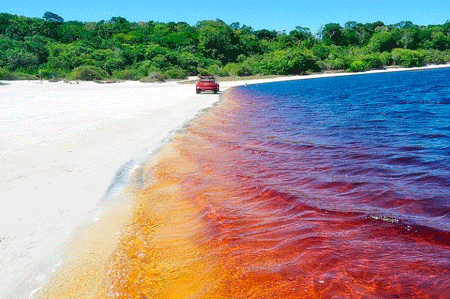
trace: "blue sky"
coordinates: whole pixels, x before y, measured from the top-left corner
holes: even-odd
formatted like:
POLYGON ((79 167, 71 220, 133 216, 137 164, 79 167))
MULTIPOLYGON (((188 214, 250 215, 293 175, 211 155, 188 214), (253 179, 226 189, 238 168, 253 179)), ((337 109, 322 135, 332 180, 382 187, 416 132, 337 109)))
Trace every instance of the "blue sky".
POLYGON ((255 29, 284 30, 288 32, 298 26, 309 27, 312 33, 317 33, 321 26, 330 23, 339 23, 343 25, 348 21, 355 21, 363 23, 374 22, 379 20, 387 24, 392 24, 404 21, 410 21, 419 25, 442 24, 450 19, 450 0, 444 0, 352 0, 308 0, 289 0, 267 1, 245 0, 240 1, 230 0, 175 0, 171 1, 137 0, 132 1, 114 0, 64 0, 8 0, 0 6, 0 11, 30 17, 42 17, 46 11, 54 12, 66 20, 89 21, 108 20, 115 16, 121 16, 132 22, 145 21, 178 22, 183 21, 195 26, 197 21, 209 19, 220 19, 229 24, 236 22, 250 26, 255 29))

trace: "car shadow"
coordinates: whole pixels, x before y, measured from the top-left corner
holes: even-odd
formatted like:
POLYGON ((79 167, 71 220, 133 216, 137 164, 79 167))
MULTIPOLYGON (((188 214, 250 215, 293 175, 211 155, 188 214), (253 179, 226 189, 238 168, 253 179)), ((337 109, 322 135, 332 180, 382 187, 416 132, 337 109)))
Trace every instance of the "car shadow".
POLYGON ((214 95, 223 94, 223 91, 220 91, 216 93, 210 92, 203 92, 198 95, 214 95))

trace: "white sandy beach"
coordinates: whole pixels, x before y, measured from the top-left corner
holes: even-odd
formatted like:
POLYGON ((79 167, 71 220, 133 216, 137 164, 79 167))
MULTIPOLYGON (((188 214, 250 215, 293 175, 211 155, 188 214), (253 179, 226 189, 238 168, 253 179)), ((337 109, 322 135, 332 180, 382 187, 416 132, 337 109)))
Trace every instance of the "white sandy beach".
POLYGON ((76 84, 29 81, 16 81, 0 86, 0 97, 2 104, 0 112, 0 155, 1 171, 0 175, 2 206, 0 210, 0 298, 26 274, 29 267, 42 258, 65 239, 71 231, 99 201, 111 182, 116 172, 124 163, 137 158, 143 158, 158 146, 168 134, 218 99, 219 95, 196 95, 192 85, 179 85, 175 83, 149 84, 130 82, 111 84, 99 84, 91 82, 82 82, 76 84))
MULTIPOLYGON (((119 168, 130 160, 138 161, 148 156, 175 130, 201 111, 219 100, 220 95, 208 94, 196 95, 193 84, 180 84, 173 82, 158 84, 147 84, 136 82, 128 82, 109 84, 99 84, 91 82, 81 82, 77 84, 30 81, 12 81, 0 86, 1 107, 0 112, 0 197, 2 201, 0 212, 0 298, 8 295, 29 272, 30 268, 64 241, 74 229, 98 203, 108 188, 119 168)), ((221 83, 221 91, 233 86, 256 83, 346 75, 351 74, 344 73, 221 83)), ((402 69, 393 69, 387 71, 398 71, 402 69)))

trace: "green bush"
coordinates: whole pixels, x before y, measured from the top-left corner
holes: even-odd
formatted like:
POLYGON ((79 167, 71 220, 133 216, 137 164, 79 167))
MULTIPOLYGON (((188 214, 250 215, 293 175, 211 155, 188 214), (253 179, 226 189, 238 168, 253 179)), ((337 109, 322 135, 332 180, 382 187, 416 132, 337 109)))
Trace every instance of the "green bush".
POLYGON ((160 73, 154 72, 149 75, 141 79, 140 78, 140 82, 147 83, 160 83, 165 82, 164 77, 165 76, 160 73))
POLYGON ((197 74, 202 76, 203 75, 207 75, 205 76, 211 75, 215 75, 223 77, 229 75, 229 73, 219 66, 215 64, 212 64, 205 69, 205 68, 198 68, 198 70, 197 74))
POLYGON ((243 63, 246 59, 246 56, 242 54, 240 54, 239 56, 238 54, 237 60, 239 63, 243 63))
POLYGON ((154 73, 163 73, 160 68, 153 64, 153 62, 149 60, 147 60, 134 64, 133 69, 137 69, 136 70, 140 78, 146 77, 151 74, 154 73))
POLYGON ((224 66, 223 71, 230 75, 236 75, 238 68, 238 64, 234 63, 229 63, 224 66))
POLYGON ((11 72, 8 70, 4 68, 0 68, 0 80, 35 80, 39 79, 35 75, 26 73, 18 72, 11 72))
POLYGON ((379 69, 383 68, 383 64, 381 59, 380 59, 378 54, 370 54, 372 55, 367 55, 363 56, 363 60, 365 64, 366 64, 368 69, 379 69))
POLYGON ((348 71, 353 72, 361 72, 365 71, 369 69, 367 64, 364 62, 360 60, 356 60, 351 63, 349 68, 348 71))
POLYGON ((140 79, 140 76, 138 71, 133 69, 126 69, 124 70, 118 70, 113 72, 112 76, 117 79, 126 80, 136 80, 140 79))
POLYGON ((401 49, 397 48, 392 51, 392 57, 394 64, 399 65, 404 67, 408 67, 421 66, 425 65, 425 55, 422 51, 418 51, 406 49, 401 49))
POLYGON ((198 68, 198 76, 209 76, 213 75, 213 71, 212 73, 209 69, 202 68, 198 68))
POLYGON ((229 76, 229 73, 224 70, 224 69, 219 67, 216 72, 213 73, 218 76, 223 77, 229 76))
POLYGON ((287 65, 285 69, 285 74, 294 75, 316 72, 320 71, 320 68, 314 56, 302 53, 294 53, 293 57, 287 56, 288 60, 287 65))
POLYGON ((120 70, 122 68, 126 65, 123 59, 119 58, 112 57, 105 60, 103 64, 100 64, 100 66, 110 74, 116 70, 120 70))
POLYGON ((76 68, 71 71, 67 78, 69 80, 79 80, 86 81, 103 80, 107 78, 108 76, 107 72, 102 69, 98 67, 92 66, 81 66, 76 68))
POLYGON ((38 77, 35 75, 26 73, 18 72, 14 72, 13 75, 14 76, 16 80, 38 80, 38 77))
POLYGON ((425 63, 428 64, 443 64, 449 61, 449 58, 448 53, 439 51, 437 50, 429 50, 427 53, 425 60, 425 63))
POLYGON ((330 53, 330 52, 329 48, 321 45, 314 45, 312 48, 312 49, 314 56, 321 60, 327 59, 330 53))
POLYGON ((39 77, 42 79, 48 79, 52 78, 53 75, 57 76, 56 75, 53 71, 52 71, 48 69, 40 69, 39 72, 39 77))
POLYGON ((331 66, 327 63, 323 61, 317 61, 317 65, 321 72, 322 71, 327 71, 331 69, 331 66))
POLYGON ((39 69, 38 74, 39 79, 52 80, 59 80, 66 77, 68 72, 60 69, 42 68, 44 69, 39 69))
POLYGON ((235 75, 240 76, 249 76, 253 75, 253 70, 251 66, 247 63, 242 63, 244 64, 239 64, 236 69, 235 74, 235 75))
POLYGON ((391 65, 393 64, 392 55, 391 53, 386 51, 387 52, 382 52, 379 56, 379 58, 383 66, 391 65))
POLYGON ((187 77, 187 72, 184 70, 180 68, 172 68, 166 71, 165 72, 165 76, 166 78, 175 79, 186 79, 187 77))
POLYGON ((350 63, 348 61, 341 58, 337 58, 335 59, 326 61, 330 66, 332 70, 345 70, 349 68, 350 67, 350 63))
POLYGON ((4 68, 0 68, 0 80, 15 80, 17 79, 15 75, 6 69, 4 68))

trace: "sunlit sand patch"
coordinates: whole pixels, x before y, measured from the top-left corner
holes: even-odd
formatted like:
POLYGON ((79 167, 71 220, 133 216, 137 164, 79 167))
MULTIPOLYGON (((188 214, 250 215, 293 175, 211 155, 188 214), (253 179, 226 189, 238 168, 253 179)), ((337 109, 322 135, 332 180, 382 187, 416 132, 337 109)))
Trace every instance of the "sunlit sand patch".
POLYGON ((37 292, 36 298, 44 298, 48 299, 59 298, 96 298, 105 292, 104 285, 104 266, 116 248, 124 224, 129 220, 130 210, 131 207, 121 203, 112 205, 102 216, 91 223, 79 229, 69 240, 63 248, 64 256, 68 258, 58 267, 46 284, 43 289, 37 292))

